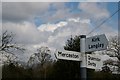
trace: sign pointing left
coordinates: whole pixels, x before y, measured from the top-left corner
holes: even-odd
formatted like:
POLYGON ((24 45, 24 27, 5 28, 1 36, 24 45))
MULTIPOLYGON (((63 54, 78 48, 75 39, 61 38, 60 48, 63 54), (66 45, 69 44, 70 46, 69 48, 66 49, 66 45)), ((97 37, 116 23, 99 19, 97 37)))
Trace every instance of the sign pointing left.
POLYGON ((60 52, 62 51, 57 51, 57 53, 55 54, 58 59, 71 60, 77 61, 81 61, 81 53, 80 52, 68 51, 60 52))

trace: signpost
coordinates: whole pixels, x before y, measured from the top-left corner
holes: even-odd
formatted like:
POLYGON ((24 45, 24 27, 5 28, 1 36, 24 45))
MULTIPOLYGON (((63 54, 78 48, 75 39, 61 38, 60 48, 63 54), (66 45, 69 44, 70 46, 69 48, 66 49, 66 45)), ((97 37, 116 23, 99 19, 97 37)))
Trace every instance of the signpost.
POLYGON ((107 48, 108 42, 108 41, 105 35, 103 34, 101 35, 94 36, 87 38, 86 39, 86 44, 85 49, 86 47, 86 52, 90 52, 94 51, 105 50, 107 48))
POLYGON ((63 52, 59 51, 55 54, 58 59, 71 60, 77 61, 81 61, 81 56, 80 52, 70 51, 65 51, 63 52))
POLYGON ((68 51, 63 51, 65 52, 58 51, 55 55, 58 59, 71 60, 77 61, 81 61, 81 66, 80 64, 81 72, 81 79, 83 80, 87 80, 87 68, 98 69, 100 69, 102 65, 101 57, 99 55, 89 54, 85 53, 87 52, 91 52, 95 51, 104 50, 107 48, 108 42, 108 41, 105 35, 103 33, 102 35, 98 35, 86 38, 86 35, 81 35, 80 38, 81 36, 80 41, 80 48, 81 54, 80 52, 68 51))
POLYGON ((104 50, 107 48, 108 42, 108 41, 105 35, 103 33, 102 35, 98 35, 87 38, 86 39, 85 35, 81 35, 80 44, 80 51, 83 52, 83 56, 84 54, 81 64, 80 68, 81 66, 81 71, 82 75, 81 73, 81 79, 83 80, 87 80, 87 69, 85 68, 90 68, 94 69, 97 68, 99 63, 96 63, 101 61, 101 59, 97 57, 92 57, 94 56, 84 53, 87 52, 91 52, 95 51, 104 50))

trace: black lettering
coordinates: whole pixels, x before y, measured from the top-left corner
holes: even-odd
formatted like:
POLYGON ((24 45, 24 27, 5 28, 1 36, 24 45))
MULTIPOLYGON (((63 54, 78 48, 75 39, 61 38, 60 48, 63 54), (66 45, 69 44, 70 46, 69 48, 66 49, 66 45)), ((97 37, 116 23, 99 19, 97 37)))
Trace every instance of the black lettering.
POLYGON ((90 65, 90 61, 88 61, 88 65, 90 65))
POLYGON ((65 54, 63 52, 62 56, 65 57, 65 54))
POLYGON ((77 54, 75 58, 79 58, 79 56, 77 54))
POLYGON ((89 56, 88 55, 88 60, 98 61, 102 60, 101 59, 89 56))
POLYGON ((71 53, 70 55, 69 53, 69 57, 72 57, 71 53))
POLYGON ((88 49, 93 49, 104 48, 104 44, 97 43, 97 44, 92 45, 88 45, 88 49))
POLYGON ((88 59, 91 60, 91 58, 92 57, 88 56, 88 59))
POLYGON ((95 39, 93 37, 92 42, 95 42, 95 39))
POLYGON ((104 47, 104 44, 101 44, 102 48, 104 47))
POLYGON ((99 37, 94 37, 96 38, 92 38, 92 42, 96 42, 101 40, 100 39, 99 37))
POLYGON ((63 52, 58 52, 58 57, 61 53, 63 52))
POLYGON ((96 64, 93 62, 88 61, 88 65, 96 67, 96 64))
POLYGON ((98 38, 97 38, 99 42, 100 40, 99 36, 98 38))
POLYGON ((66 53, 66 57, 69 57, 68 53, 67 55, 66 53))
POLYGON ((58 56, 66 57, 75 58, 79 58, 79 56, 74 54, 68 54, 60 52, 58 52, 58 56))
POLYGON ((95 67, 96 67, 96 64, 94 63, 91 64, 95 67))
POLYGON ((88 48, 91 49, 91 47, 92 46, 88 45, 88 48))

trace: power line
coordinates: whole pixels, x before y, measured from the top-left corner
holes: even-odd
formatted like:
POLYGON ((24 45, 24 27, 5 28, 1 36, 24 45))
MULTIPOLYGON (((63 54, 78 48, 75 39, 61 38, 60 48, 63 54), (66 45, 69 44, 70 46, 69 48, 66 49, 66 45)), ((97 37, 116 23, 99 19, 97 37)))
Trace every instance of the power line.
POLYGON ((120 11, 120 9, 119 9, 109 17, 96 27, 87 34, 88 35, 92 33, 93 32, 95 32, 93 31, 100 27, 102 26, 100 25, 102 25, 106 22, 118 12, 120 11))

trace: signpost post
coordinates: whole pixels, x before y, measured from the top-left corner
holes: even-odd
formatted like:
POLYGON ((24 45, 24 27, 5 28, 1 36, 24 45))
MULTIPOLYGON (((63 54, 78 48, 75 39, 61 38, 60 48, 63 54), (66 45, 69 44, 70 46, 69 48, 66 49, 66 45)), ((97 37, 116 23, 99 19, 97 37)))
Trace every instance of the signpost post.
POLYGON ((81 80, 87 80, 87 74, 86 61, 86 56, 87 58, 85 51, 85 45, 86 41, 85 43, 86 37, 86 35, 81 35, 80 38, 80 52, 82 52, 82 61, 80 65, 81 73, 81 80))

